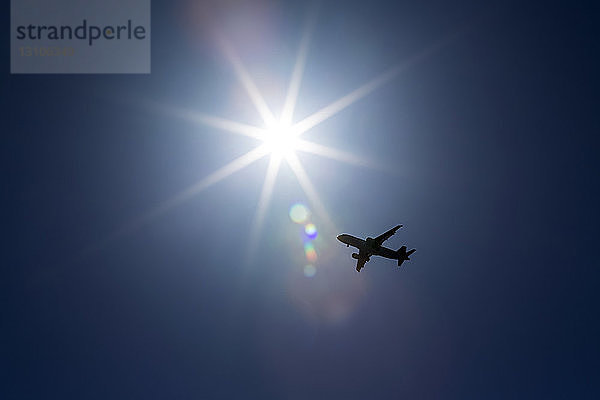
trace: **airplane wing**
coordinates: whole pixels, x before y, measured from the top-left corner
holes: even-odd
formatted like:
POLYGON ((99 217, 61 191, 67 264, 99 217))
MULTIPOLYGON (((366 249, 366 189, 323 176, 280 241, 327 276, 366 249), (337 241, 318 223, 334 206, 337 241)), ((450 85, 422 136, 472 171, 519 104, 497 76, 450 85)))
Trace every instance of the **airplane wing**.
POLYGON ((397 225, 397 226, 384 233, 380 235, 374 239, 377 244, 380 245, 385 241, 395 234, 395 233, 398 229, 402 227, 402 225, 397 225))
POLYGON ((369 257, 361 250, 359 250, 357 261, 356 269, 359 273, 362 268, 363 268, 365 264, 369 259, 369 257))
POLYGON ((365 258, 359 258, 357 261, 356 269, 359 273, 364 266, 367 261, 367 259, 365 258))

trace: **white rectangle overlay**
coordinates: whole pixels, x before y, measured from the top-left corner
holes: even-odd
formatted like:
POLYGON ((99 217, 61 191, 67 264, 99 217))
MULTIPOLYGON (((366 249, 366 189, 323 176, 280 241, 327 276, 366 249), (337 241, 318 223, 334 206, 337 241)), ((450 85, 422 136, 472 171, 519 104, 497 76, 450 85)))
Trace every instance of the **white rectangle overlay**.
POLYGON ((146 74, 151 72, 150 11, 150 0, 11 0, 11 73, 127 73, 146 74))

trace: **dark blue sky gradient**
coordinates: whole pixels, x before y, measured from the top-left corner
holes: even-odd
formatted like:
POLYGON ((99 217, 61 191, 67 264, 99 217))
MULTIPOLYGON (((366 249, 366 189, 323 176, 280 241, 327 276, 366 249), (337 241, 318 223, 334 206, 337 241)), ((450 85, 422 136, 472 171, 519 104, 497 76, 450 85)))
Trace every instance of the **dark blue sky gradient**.
POLYGON ((386 171, 353 166, 305 154, 298 155, 338 229, 359 236, 376 235, 401 222, 405 227, 388 242, 389 247, 412 246, 419 250, 399 271, 393 261, 373 258, 359 275, 349 253, 317 217, 317 275, 304 278, 302 241, 287 211, 294 202, 310 203, 287 166, 280 170, 253 264, 243 262, 268 159, 261 160, 126 235, 106 242, 113 232, 256 145, 256 141, 168 117, 145 106, 149 102, 195 110, 253 124, 261 122, 209 33, 215 25, 228 34, 271 107, 279 114, 307 12, 302 4, 260 1, 251 6, 200 5, 195 14, 187 3, 152 4, 152 75, 9 75, 8 59, 3 65, 2 197, 4 230, 0 300, 2 320, 0 395, 2 399, 43 398, 79 399, 138 398, 599 398, 598 270, 599 80, 598 4, 581 2, 482 5, 477 2, 324 2, 319 10, 296 111, 297 121, 441 40, 453 38, 376 91, 305 134, 307 139, 382 162, 386 171))

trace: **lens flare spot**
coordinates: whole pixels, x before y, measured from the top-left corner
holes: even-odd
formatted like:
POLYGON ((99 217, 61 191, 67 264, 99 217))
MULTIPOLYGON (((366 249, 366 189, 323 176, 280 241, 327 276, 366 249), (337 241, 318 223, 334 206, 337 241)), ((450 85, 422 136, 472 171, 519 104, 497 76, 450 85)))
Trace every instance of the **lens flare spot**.
POLYGON ((317 258, 317 254, 312 243, 305 243, 304 248, 306 257, 309 262, 313 263, 315 262, 317 258))
POLYGON ((309 264, 304 267, 304 273, 305 277, 312 278, 316 273, 316 268, 314 265, 310 264, 309 264))
POLYGON ((310 223, 305 226, 305 232, 308 238, 313 239, 315 239, 317 236, 317 230, 315 225, 311 223, 310 223))
POLYGON ((297 204, 292 205, 290 209, 289 214, 290 218, 296 223, 301 224, 305 222, 308 218, 310 213, 306 206, 300 203, 295 203, 297 204))

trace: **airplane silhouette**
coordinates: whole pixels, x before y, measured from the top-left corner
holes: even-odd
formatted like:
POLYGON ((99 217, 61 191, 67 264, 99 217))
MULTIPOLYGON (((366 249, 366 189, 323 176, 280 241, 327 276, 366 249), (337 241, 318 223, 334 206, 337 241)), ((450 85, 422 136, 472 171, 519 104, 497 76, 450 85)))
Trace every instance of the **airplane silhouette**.
POLYGON ((409 256, 417 250, 415 249, 408 251, 406 246, 403 246, 396 251, 382 246, 383 242, 390 238, 403 225, 397 225, 397 226, 382 234, 374 238, 368 237, 364 240, 348 234, 340 234, 336 238, 348 247, 351 246, 358 248, 359 252, 352 254, 352 258, 357 260, 356 270, 359 272, 370 259, 373 255, 385 257, 385 258, 398 260, 398 266, 400 267, 405 260, 410 260, 409 256))

